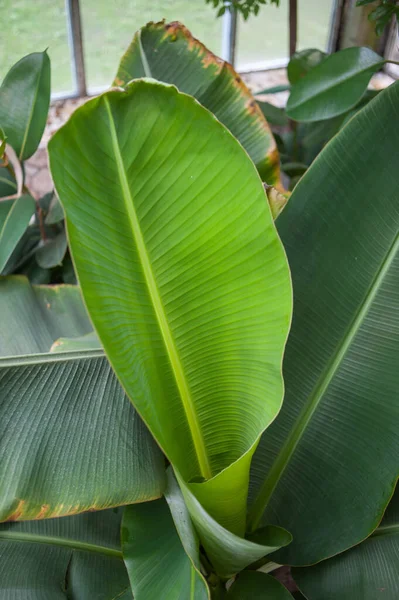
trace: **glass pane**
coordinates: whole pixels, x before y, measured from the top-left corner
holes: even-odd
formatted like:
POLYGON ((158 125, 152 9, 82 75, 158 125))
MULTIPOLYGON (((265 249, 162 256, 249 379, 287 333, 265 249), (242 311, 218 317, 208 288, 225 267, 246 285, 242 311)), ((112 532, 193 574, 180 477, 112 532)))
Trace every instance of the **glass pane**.
MULTIPOLYGON (((238 28, 236 62, 239 70, 250 70, 254 68, 270 67, 288 58, 289 37, 288 26, 288 0, 281 0, 280 6, 270 5, 262 6, 258 17, 251 16, 245 23, 240 17, 238 28)), ((334 0, 306 0, 306 2, 298 1, 298 50, 311 47, 325 50, 328 42, 331 12, 334 0)))
POLYGON ((326 51, 329 37, 334 0, 325 0, 321 3, 320 0, 306 0, 306 2, 299 2, 298 43, 298 50, 302 50, 308 48, 315 48, 326 51))
POLYGON ((1 27, 0 42, 0 80, 2 80, 11 66, 25 55, 32 52, 41 51, 47 48, 51 60, 52 70, 52 92, 71 92, 73 86, 70 65, 70 54, 68 46, 66 17, 64 0, 0 0, 1 27))
POLYGON ((110 85, 115 75, 120 58, 131 41, 136 30, 150 21, 159 21, 164 18, 168 21, 180 21, 189 28, 193 35, 202 41, 216 54, 220 54, 222 23, 221 19, 216 19, 216 11, 202 0, 128 0, 81 0, 81 6, 87 81, 91 89, 110 85))

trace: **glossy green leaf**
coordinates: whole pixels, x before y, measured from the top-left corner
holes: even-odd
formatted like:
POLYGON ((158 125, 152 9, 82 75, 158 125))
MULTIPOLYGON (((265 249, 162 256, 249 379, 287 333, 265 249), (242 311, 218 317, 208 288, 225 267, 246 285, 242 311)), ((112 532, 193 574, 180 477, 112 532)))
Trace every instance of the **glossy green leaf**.
POLYGON ((66 600, 72 598, 78 600, 113 600, 121 598, 132 600, 129 582, 122 558, 119 539, 121 511, 110 510, 60 519, 19 523, 8 523, 0 524, 0 600, 66 600))
POLYGON ((61 264, 67 249, 67 240, 65 231, 60 231, 55 237, 48 240, 41 246, 38 249, 35 254, 38 265, 45 269, 52 268, 61 264))
POLYGON ((51 517, 152 499, 161 496, 164 482, 163 458, 114 376, 101 350, 51 354, 44 353, 57 337, 88 332, 91 326, 82 303, 78 288, 72 286, 32 287, 24 277, 0 278, 0 311, 1 317, 0 340, 0 382, 0 520, 16 520, 51 517))
POLYGON ((275 578, 267 574, 255 571, 245 571, 238 575, 237 579, 231 587, 227 595, 227 600, 292 600, 292 597, 288 590, 275 578))
POLYGON ((298 585, 309 600, 380 600, 397 600, 399 593, 399 487, 389 506, 381 524, 367 540, 350 550, 344 553, 309 568, 298 568, 293 570, 293 575, 298 585))
POLYGON ((126 91, 111 91, 83 105, 51 140, 49 147, 52 174, 66 213, 69 239, 86 304, 99 337, 121 383, 166 455, 207 509, 223 525, 240 534, 244 533, 249 464, 261 432, 271 423, 281 406, 283 388, 281 361, 291 313, 291 289, 287 261, 275 229, 261 180, 250 158, 229 131, 192 97, 178 92, 175 87, 147 80, 133 82, 126 91))
POLYGON ((371 76, 382 67, 385 62, 383 58, 368 48, 364 47, 354 47, 345 49, 329 56, 321 63, 312 69, 292 87, 286 110, 289 117, 295 120, 308 122, 328 119, 344 113, 356 105, 366 91, 371 76))
POLYGON ((289 91, 291 86, 288 84, 283 84, 281 85, 274 86, 266 88, 265 88, 255 93, 254 95, 257 96, 269 94, 281 93, 282 92, 289 91))
POLYGON ((55 193, 49 193, 50 200, 45 220, 46 225, 53 225, 58 223, 64 220, 64 212, 61 204, 58 198, 55 193))
POLYGON ((0 167, 0 198, 7 196, 14 195, 17 191, 17 185, 14 179, 6 167, 0 167))
POLYGON ((30 195, 24 195, 14 200, 6 200, 0 201, 0 274, 4 269, 12 254, 27 228, 30 220, 35 211, 35 201, 30 195))
POLYGON ((325 59, 326 53, 316 49, 306 49, 294 53, 290 59, 287 68, 287 77, 291 85, 295 84, 301 79, 311 70, 325 59))
POLYGON ((30 157, 36 150, 40 142, 46 123, 50 99, 50 61, 46 51, 38 53, 29 54, 16 63, 7 74, 0 88, 0 125, 7 136, 7 142, 15 151, 20 161, 30 157))
POLYGON ((258 101, 258 104, 267 121, 273 125, 280 126, 286 126, 289 121, 284 109, 278 107, 268 102, 258 101))
POLYGON ((258 523, 274 523, 290 530, 295 540, 288 548, 273 558, 276 562, 300 565, 311 564, 343 551, 364 539, 378 525, 391 495, 398 473, 399 438, 398 367, 399 328, 398 234, 399 226, 397 150, 399 146, 399 84, 393 84, 365 107, 335 136, 302 178, 277 222, 287 253, 292 273, 295 302, 293 322, 284 360, 285 398, 282 410, 261 441, 253 461, 251 524, 253 529, 258 523))
POLYGON ((155 598, 166 600, 209 600, 208 588, 200 571, 199 542, 179 488, 170 471, 168 481, 168 486, 165 493, 166 497, 156 501, 129 506, 125 510, 122 528, 122 546, 125 562, 130 579, 135 600, 151 600, 155 598))
POLYGON ((215 56, 181 24, 177 22, 167 24, 163 21, 159 23, 150 23, 136 33, 131 44, 122 58, 113 85, 124 86, 134 78, 149 77, 175 85, 180 91, 194 96, 200 103, 211 111, 225 125, 244 147, 254 162, 263 181, 271 185, 280 185, 279 158, 274 138, 266 120, 249 90, 230 64, 215 56))

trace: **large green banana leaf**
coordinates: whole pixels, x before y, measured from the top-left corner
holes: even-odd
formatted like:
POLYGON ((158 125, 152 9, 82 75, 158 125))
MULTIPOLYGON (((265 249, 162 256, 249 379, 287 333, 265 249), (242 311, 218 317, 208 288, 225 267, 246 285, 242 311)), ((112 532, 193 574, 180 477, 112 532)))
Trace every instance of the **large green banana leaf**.
POLYGON ((293 574, 297 583, 309 600, 396 600, 399 596, 399 487, 394 496, 380 525, 367 540, 349 551, 309 568, 298 568, 293 570, 293 574))
POLYGON ((280 181, 279 155, 273 135, 263 114, 249 90, 230 64, 215 56, 181 24, 177 22, 167 24, 163 21, 158 23, 150 23, 140 29, 135 35, 131 44, 122 58, 113 85, 124 86, 131 80, 143 77, 151 77, 161 81, 175 85, 182 92, 192 95, 221 121, 242 144, 254 162, 262 179, 270 185, 279 185, 280 181))
POLYGON ((92 326, 83 303, 80 291, 77 286, 64 285, 50 286, 32 286, 25 276, 18 275, 14 276, 0 277, 0 357, 11 357, 19 355, 34 355, 48 352, 54 341, 61 337, 75 337, 87 334, 92 331, 92 326))
POLYGON ((235 533, 243 534, 250 461, 260 435, 280 410, 283 390, 281 360, 291 316, 291 291, 288 264, 276 232, 261 180, 250 158, 229 131, 194 99, 165 84, 147 80, 133 82, 126 91, 111 91, 85 104, 52 139, 49 146, 52 175, 65 210, 70 244, 87 308, 111 363, 129 396, 174 467, 214 518, 235 533))
POLYGON ((65 518, 19 523, 8 523, 0 524, 0 600, 132 600, 128 576, 122 558, 120 546, 120 532, 121 510, 108 510, 65 518))
POLYGON ((272 560, 299 565, 311 564, 342 551, 366 538, 380 521, 398 476, 399 436, 399 361, 399 264, 398 260, 399 196, 397 155, 399 144, 399 86, 398 82, 382 92, 352 119, 321 153, 295 189, 290 201, 278 220, 278 229, 286 248, 292 272, 295 304, 292 329, 287 346, 284 365, 286 393, 282 411, 263 437, 254 458, 251 479, 250 528, 267 521, 285 527, 293 534, 294 542, 272 560))
POLYGON ((73 286, 33 286, 23 277, 0 278, 0 310, 1 318, 0 341, 0 436, 0 520, 16 520, 52 517, 156 498, 161 495, 164 481, 163 458, 117 381, 102 351, 83 351, 55 354, 43 353, 59 335, 77 335, 91 329, 78 288, 73 286))
POLYGON ((124 512, 122 527, 122 549, 135 600, 152 600, 157 597, 166 600, 206 600, 210 599, 208 587, 200 571, 199 546, 198 537, 193 527, 181 493, 170 469, 168 469, 168 484, 165 494, 166 498, 146 503, 127 506, 124 512))
MULTIPOLYGON (((187 487, 184 482, 180 480, 180 490, 171 468, 167 472, 167 484, 165 496, 169 509, 163 500, 129 507, 124 515, 122 536, 124 556, 135 596, 138 600, 157 597, 160 589, 164 589, 165 599, 174 599, 176 590, 180 588, 182 600, 189 597, 191 592, 196 600, 201 600, 207 597, 207 589, 200 574, 200 562, 198 542, 196 531, 200 534, 207 556, 212 558, 213 565, 219 575, 225 580, 266 555, 291 542, 292 538, 288 532, 278 527, 266 527, 257 537, 256 542, 237 537, 217 523, 204 509, 187 487)), ((211 590, 219 584, 211 577, 209 581, 211 590)))

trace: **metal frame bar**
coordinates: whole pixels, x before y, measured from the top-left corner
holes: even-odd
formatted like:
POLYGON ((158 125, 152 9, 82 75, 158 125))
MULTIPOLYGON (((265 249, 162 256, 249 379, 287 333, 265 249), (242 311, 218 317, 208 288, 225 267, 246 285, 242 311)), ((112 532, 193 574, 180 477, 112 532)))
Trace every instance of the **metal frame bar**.
POLYGON ((328 54, 333 53, 337 49, 337 45, 340 31, 341 16, 343 8, 343 0, 334 0, 332 5, 329 26, 329 34, 326 51, 328 54))
POLYGON ((237 35, 237 13, 231 5, 225 12, 223 16, 222 31, 221 57, 228 62, 234 67, 237 35))
POLYGON ((74 93, 68 97, 77 97, 86 96, 87 92, 85 68, 82 29, 81 18, 79 0, 65 0, 66 4, 67 21, 68 29, 68 39, 71 55, 71 60, 72 74, 74 86, 74 93))
MULTIPOLYGON (((79 0, 65 0, 68 31, 68 39, 71 56, 71 64, 74 90, 69 93, 60 93, 52 94, 52 100, 63 100, 98 94, 108 88, 94 89, 87 89, 84 55, 81 14, 79 0)), ((223 15, 221 49, 221 57, 234 66, 235 62, 238 22, 236 11, 230 7, 223 15)), ((343 0, 334 0, 331 13, 330 26, 330 31, 327 49, 328 53, 334 51, 338 35, 338 29, 343 0)), ((285 58, 242 65, 239 71, 241 73, 286 67, 289 59, 285 58)))

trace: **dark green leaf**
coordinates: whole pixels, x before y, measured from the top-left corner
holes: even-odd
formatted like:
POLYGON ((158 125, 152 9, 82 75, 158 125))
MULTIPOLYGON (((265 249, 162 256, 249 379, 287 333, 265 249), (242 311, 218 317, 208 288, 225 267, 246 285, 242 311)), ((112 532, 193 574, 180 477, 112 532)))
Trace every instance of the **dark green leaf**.
POLYGON ((284 84, 286 85, 280 85, 267 88, 255 93, 255 96, 270 94, 281 93, 279 92, 289 91, 291 86, 288 84, 284 84))
POLYGON ((397 600, 399 592, 399 489, 398 488, 381 524, 367 540, 346 552, 309 568, 293 569, 293 576, 301 589, 309 600, 375 600, 397 600))
POLYGON ((36 252, 36 259, 39 266, 45 269, 49 269, 61 264, 65 255, 67 248, 67 241, 65 231, 62 231, 54 237, 48 240, 41 246, 40 246, 36 252))
POLYGON ((260 106, 261 110, 270 124, 278 126, 283 126, 287 125, 289 121, 284 109, 276 107, 272 104, 265 102, 258 101, 258 105, 260 106))
POLYGON ((126 508, 123 520, 122 533, 122 545, 125 563, 130 579, 135 600, 149 600, 157 598, 164 600, 208 600, 209 593, 206 583, 200 572, 199 543, 182 496, 175 480, 170 472, 166 495, 167 501, 163 498, 154 502, 133 505, 126 508))
POLYGON ((389 500, 398 474, 399 437, 398 368, 399 327, 398 234, 399 224, 397 150, 399 146, 399 83, 395 83, 381 93, 353 118, 330 142, 300 181, 277 222, 292 270, 295 304, 292 328, 286 350, 284 368, 286 392, 282 410, 261 440, 252 464, 252 524, 271 523, 285 527, 293 533, 294 543, 272 558, 277 562, 300 565, 311 564, 343 551, 364 539, 378 524, 389 500))
POLYGON ((63 336, 81 335, 92 330, 78 288, 73 286, 31 287, 24 277, 0 278, 0 308, 1 320, 0 343, 0 404, 0 480, 2 484, 0 499, 0 520, 45 518, 151 499, 161 496, 164 479, 163 458, 118 383, 101 351, 83 351, 60 354, 46 354, 54 341, 63 336))
POLYGON ((45 220, 46 225, 51 225, 56 224, 64 220, 64 212, 61 204, 56 194, 52 192, 51 196, 51 200, 48 207, 47 214, 45 220))
POLYGON ((328 57, 321 63, 310 71, 291 88, 291 93, 287 105, 287 113, 290 118, 305 122, 329 119, 347 111, 357 103, 365 92, 372 74, 379 70, 386 61, 367 47, 359 48, 355 47, 346 49, 333 54, 328 57))
POLYGON ((0 124, 8 138, 7 142, 14 149, 20 161, 30 157, 36 150, 40 142, 46 122, 50 98, 50 61, 46 51, 45 52, 29 54, 16 63, 7 74, 0 88, 0 124))
POLYGON ((16 194, 17 190, 17 185, 14 178, 10 173, 7 168, 0 167, 0 198, 11 195, 16 194))
POLYGON ((12 254, 27 228, 30 220, 35 211, 35 202, 31 196, 27 195, 23 195, 15 200, 8 200, 0 201, 0 274, 4 269, 12 254))
POLYGON ((77 280, 72 261, 69 252, 67 252, 66 256, 63 262, 63 282, 67 284, 73 284, 73 285, 77 284, 77 280))
POLYGON ((282 165, 283 170, 288 176, 293 177, 298 175, 302 175, 307 171, 308 167, 307 165, 301 163, 297 163, 293 162, 289 163, 287 162, 282 165))
POLYGON ((113 600, 122 598, 132 600, 129 582, 122 558, 119 539, 121 511, 108 510, 101 512, 45 521, 0 524, 0 598, 6 600, 16 599, 27 600, 113 600))

